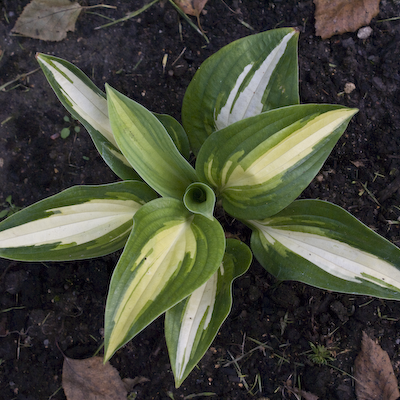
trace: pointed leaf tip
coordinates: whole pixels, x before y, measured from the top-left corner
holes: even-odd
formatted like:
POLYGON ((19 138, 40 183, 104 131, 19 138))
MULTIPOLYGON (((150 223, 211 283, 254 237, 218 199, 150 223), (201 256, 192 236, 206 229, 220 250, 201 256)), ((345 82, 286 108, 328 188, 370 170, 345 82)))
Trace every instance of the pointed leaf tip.
POLYGON ((198 181, 195 171, 187 161, 179 152, 163 125, 151 112, 141 105, 125 96, 106 84, 107 101, 112 130, 120 149, 133 167, 147 184, 163 196, 181 199, 187 187, 193 182, 198 181))
POLYGON ((109 359, 115 351, 127 342, 165 311, 184 299, 211 277, 221 263, 225 249, 225 237, 222 227, 215 219, 212 221, 201 215, 191 214, 180 201, 170 198, 159 198, 148 203, 135 214, 134 227, 113 275, 107 300, 105 320, 105 360, 109 359))

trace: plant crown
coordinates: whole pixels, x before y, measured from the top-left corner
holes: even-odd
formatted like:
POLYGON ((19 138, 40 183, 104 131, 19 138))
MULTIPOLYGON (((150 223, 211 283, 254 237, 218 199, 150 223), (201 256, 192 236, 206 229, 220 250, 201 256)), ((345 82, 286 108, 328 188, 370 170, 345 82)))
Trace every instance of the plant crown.
POLYGON ((246 37, 227 45, 204 62, 196 73, 185 94, 182 110, 182 125, 172 117, 153 113, 108 85, 105 94, 95 86, 83 72, 65 60, 42 54, 37 54, 37 60, 54 91, 67 110, 85 126, 104 160, 120 179, 116 183, 94 186, 75 186, 21 210, 0 223, 0 257, 28 261, 62 261, 98 257, 124 249, 112 276, 105 311, 105 361, 160 315, 165 313, 165 336, 176 384, 178 388, 207 350, 231 309, 233 280, 247 271, 254 255, 264 268, 281 280, 296 280, 325 289, 392 299, 400 299, 400 250, 365 226, 340 207, 324 201, 296 199, 316 175, 357 110, 335 105, 299 104, 297 52, 298 32, 292 28, 281 28, 246 37), (216 204, 252 230, 250 247, 236 239, 226 239, 223 228, 214 215, 216 204), (189 162, 190 150, 196 157, 195 164, 189 162))

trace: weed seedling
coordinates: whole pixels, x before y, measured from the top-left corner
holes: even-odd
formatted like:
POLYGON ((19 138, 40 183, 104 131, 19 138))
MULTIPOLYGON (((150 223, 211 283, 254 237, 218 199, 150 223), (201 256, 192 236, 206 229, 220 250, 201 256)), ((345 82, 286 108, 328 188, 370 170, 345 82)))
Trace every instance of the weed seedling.
POLYGON ((6 218, 7 217, 15 213, 21 209, 22 208, 18 207, 13 203, 11 194, 4 200, 6 201, 2 204, 2 208, 3 208, 0 212, 0 219, 6 218))
POLYGON ((69 137, 71 133, 71 129, 72 130, 76 133, 79 133, 81 128, 77 124, 77 120, 73 118, 67 117, 69 116, 64 116, 63 118, 64 122, 68 123, 70 125, 67 127, 65 127, 61 130, 60 135, 62 139, 65 139, 69 137))
POLYGON ((321 365, 327 365, 329 361, 334 361, 335 359, 336 358, 332 357, 332 353, 328 348, 323 345, 316 345, 311 342, 309 342, 311 349, 312 353, 307 355, 310 361, 311 361, 316 364, 321 365))

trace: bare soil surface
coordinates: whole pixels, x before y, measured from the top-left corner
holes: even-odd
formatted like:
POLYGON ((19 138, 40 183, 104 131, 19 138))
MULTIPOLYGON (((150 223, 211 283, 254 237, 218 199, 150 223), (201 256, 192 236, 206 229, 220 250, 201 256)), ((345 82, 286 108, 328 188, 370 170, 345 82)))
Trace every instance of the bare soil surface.
MULTIPOLYGON (((115 10, 88 10, 80 15, 75 31, 62 42, 54 43, 13 36, 9 32, 28 0, 2 0, 0 20, 0 86, 36 69, 35 52, 41 52, 66 58, 87 73, 101 89, 108 83, 153 111, 172 115, 179 120, 182 100, 186 88, 201 62, 225 45, 241 37, 277 27, 291 26, 299 28, 300 95, 303 103, 331 103, 360 108, 317 177, 301 197, 323 199, 340 205, 392 242, 400 245, 400 21, 384 19, 400 16, 400 2, 382 0, 379 16, 371 23, 372 35, 362 41, 354 32, 322 41, 314 32, 314 6, 310 0, 306 1, 210 0, 200 21, 209 39, 209 43, 181 19, 169 3, 157 4, 136 18, 105 29, 93 30, 107 21, 89 11, 119 18, 143 5, 143 1, 114 1, 115 10), (344 93, 345 83, 353 83, 356 89, 349 94, 344 93), (162 60, 166 53, 169 61, 163 71, 162 60)), ((355 399, 352 369, 363 331, 376 338, 392 360, 396 376, 400 377, 400 303, 358 296, 331 293, 294 282, 277 282, 255 260, 248 273, 235 282, 233 311, 209 350, 194 371, 179 389, 175 389, 163 333, 163 318, 158 319, 116 354, 111 361, 123 377, 145 376, 150 381, 135 386, 132 399, 184 399, 193 394, 212 393, 219 399, 269 399, 294 398, 284 386, 288 380, 323 399, 355 399), (333 354, 327 365, 318 365, 310 359, 310 342, 328 347, 333 354)), ((63 353, 72 358, 91 357, 102 342, 103 318, 107 287, 119 254, 113 254, 103 258, 82 262, 56 263, 23 263, 0 260, 0 400, 66 399, 61 388, 63 353)), ((64 139, 57 135, 69 124, 62 119, 66 114, 41 72, 37 71, 0 91, 0 204, 7 208, 6 198, 11 195, 14 207, 23 207, 73 185, 107 183, 117 179, 100 158, 84 128, 64 139)), ((230 232, 249 241, 249 231, 234 223, 230 232)), ((81 5, 95 5, 97 1, 89 0, 81 5)))

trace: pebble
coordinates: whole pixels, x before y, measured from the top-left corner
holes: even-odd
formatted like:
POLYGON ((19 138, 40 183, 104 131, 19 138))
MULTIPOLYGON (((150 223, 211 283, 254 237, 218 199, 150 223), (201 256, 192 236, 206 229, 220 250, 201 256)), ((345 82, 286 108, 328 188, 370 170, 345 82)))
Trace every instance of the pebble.
POLYGON ((345 307, 340 301, 334 301, 330 306, 330 308, 337 316, 340 320, 342 322, 347 322, 349 318, 348 317, 347 309, 345 307))
POLYGON ((360 28, 358 32, 357 33, 357 37, 362 40, 369 38, 373 31, 371 27, 367 26, 367 27, 360 28))
POLYGON ((256 286, 250 286, 248 294, 249 295, 249 299, 251 302, 255 302, 256 301, 260 298, 262 293, 261 292, 256 286))
POLYGON ((188 64, 185 59, 180 59, 173 67, 173 72, 175 76, 179 77, 183 75, 186 71, 188 68, 188 64))
POLYGON ((277 304, 282 307, 286 309, 295 309, 300 305, 300 300, 296 294, 290 286, 285 284, 281 284, 271 293, 270 298, 277 304))
POLYGON ((379 77, 373 77, 372 80, 372 82, 377 89, 383 92, 386 91, 386 87, 381 78, 379 77))
POLYGON ((344 92, 347 94, 349 94, 355 90, 356 88, 355 84, 350 82, 347 82, 344 87, 344 92))

